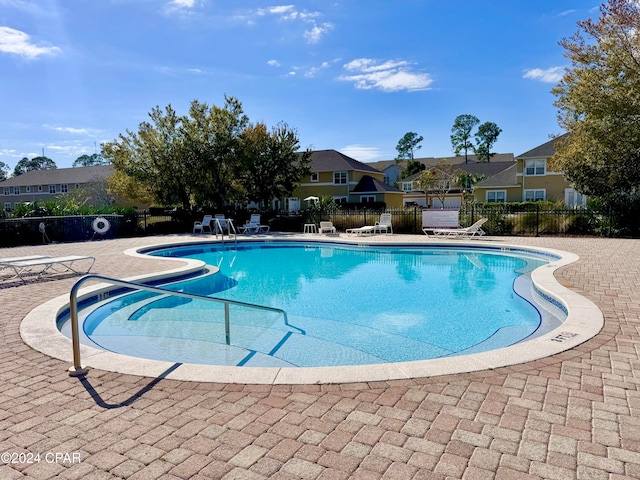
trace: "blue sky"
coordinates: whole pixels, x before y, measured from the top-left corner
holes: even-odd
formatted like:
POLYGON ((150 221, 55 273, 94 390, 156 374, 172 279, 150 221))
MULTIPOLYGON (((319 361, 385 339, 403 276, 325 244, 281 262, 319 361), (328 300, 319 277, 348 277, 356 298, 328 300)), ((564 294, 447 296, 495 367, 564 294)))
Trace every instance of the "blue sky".
POLYGON ((394 159, 398 140, 410 130, 424 136, 419 156, 451 156, 450 130, 456 116, 471 113, 483 121, 494 121, 503 131, 494 148, 495 152, 520 154, 547 141, 550 134, 560 133, 550 91, 568 65, 557 42, 577 31, 576 21, 598 16, 598 0, 454 0, 376 0, 300 1, 296 3, 235 0, 0 0, 0 160, 12 167, 22 158, 45 154, 61 168, 70 166, 79 155, 92 153, 127 130, 136 131, 153 107, 171 105, 180 114, 185 114, 192 99, 223 106, 225 94, 239 98, 250 120, 272 126, 282 120, 297 129, 302 148, 335 149, 364 162, 394 159))

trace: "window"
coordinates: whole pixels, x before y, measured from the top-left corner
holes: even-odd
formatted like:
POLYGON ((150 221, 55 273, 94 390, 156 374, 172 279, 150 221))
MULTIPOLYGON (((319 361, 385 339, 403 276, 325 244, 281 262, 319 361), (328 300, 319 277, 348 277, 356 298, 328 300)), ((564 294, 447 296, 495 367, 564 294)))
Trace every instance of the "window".
POLYGON ((340 204, 346 204, 348 201, 347 197, 337 197, 335 196, 332 198, 335 203, 340 204))
POLYGON ((63 193, 67 193, 68 191, 68 185, 66 184, 62 184, 61 187, 61 192, 63 193))
POLYGON ((334 172, 334 184, 347 184, 347 173, 348 172, 345 171, 341 172, 334 172))
POLYGON ((76 189, 78 189, 80 187, 78 183, 76 183, 74 187, 76 189))
POLYGON ((42 192, 43 191, 43 187, 42 185, 38 185, 38 192, 42 192))
POLYGON ((319 180, 319 174, 317 173, 311 173, 310 177, 310 181, 313 182, 318 182, 319 180))
POLYGON ((525 190, 524 193, 524 201, 536 202, 537 201, 544 201, 546 196, 546 192, 544 189, 540 189, 536 190, 533 189, 529 190, 525 190))
POLYGON ((360 202, 363 203, 372 203, 376 201, 376 199, 375 195, 367 195, 363 196, 360 196, 360 202))
POLYGON ((20 193, 20 188, 19 186, 15 186, 14 188, 13 186, 13 194, 15 195, 19 195, 20 193))
POLYGON ((402 185, 402 190, 405 191, 412 191, 413 189, 413 183, 411 182, 403 182, 402 185))
POLYGON ((536 160, 525 160, 525 175, 529 176, 534 175, 545 175, 546 165, 546 160, 542 159, 536 160))
POLYGON ((4 187, 4 195, 10 195, 11 193, 11 188, 9 187, 4 187))
POLYGON ((26 193, 31 193, 31 186, 26 186, 26 193))
POLYGON ((7 212, 11 212, 12 208, 11 209, 11 204, 12 203, 8 202, 4 204, 4 210, 7 212))
POLYGON ((506 202, 506 191, 504 190, 498 190, 494 191, 487 191, 486 194, 486 201, 489 202, 506 202))
POLYGON ((56 185, 49 185, 49 193, 51 194, 55 194, 56 192, 56 185))

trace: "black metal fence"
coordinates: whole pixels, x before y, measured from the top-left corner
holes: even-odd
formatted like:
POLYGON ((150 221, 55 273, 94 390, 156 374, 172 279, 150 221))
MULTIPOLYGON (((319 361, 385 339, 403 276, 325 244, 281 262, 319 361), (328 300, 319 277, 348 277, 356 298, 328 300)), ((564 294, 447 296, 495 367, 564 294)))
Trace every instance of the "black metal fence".
MULTIPOLYGON (((58 242, 84 241, 94 239, 184 233, 191 232, 194 220, 201 220, 203 216, 177 211, 142 211, 124 215, 96 215, 53 217, 38 217, 0 220, 0 247, 58 242), (103 233, 96 233, 93 224, 99 216, 109 221, 110 228, 103 233)), ((493 207, 467 206, 459 210, 460 226, 469 226, 482 217, 488 219, 482 228, 488 235, 522 236, 565 235, 598 236, 620 236, 620 231, 611 227, 620 223, 613 215, 589 210, 557 209, 545 209, 537 205, 522 208, 507 205, 493 207)), ((392 213, 393 233, 422 234, 422 207, 412 208, 376 210, 366 208, 313 214, 306 212, 292 215, 286 214, 264 213, 262 223, 271 224, 271 231, 302 232, 305 223, 317 223, 321 220, 331 220, 338 231, 372 224, 379 220, 381 212, 392 213)), ((230 217, 235 218, 237 224, 243 223, 246 212, 225 212, 230 217)), ((625 236, 634 236, 634 232, 630 234, 623 232, 625 236)))

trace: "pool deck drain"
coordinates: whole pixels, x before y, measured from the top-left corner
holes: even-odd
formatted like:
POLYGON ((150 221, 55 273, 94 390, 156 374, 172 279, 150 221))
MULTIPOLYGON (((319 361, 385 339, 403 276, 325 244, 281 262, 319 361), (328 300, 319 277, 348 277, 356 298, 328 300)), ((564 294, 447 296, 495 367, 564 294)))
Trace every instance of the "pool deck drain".
MULTIPOLYGON (((351 478, 610 478, 640 478, 640 318, 640 241, 590 238, 489 238, 489 242, 551 248, 576 253, 580 260, 555 272, 560 284, 592 300, 604 314, 604 327, 595 337, 569 350, 550 357, 512 366, 466 373, 398 380, 324 385, 254 385, 174 381, 164 377, 173 373, 172 367, 153 378, 92 369, 84 380, 69 378, 66 372, 68 362, 51 358, 25 345, 19 334, 20 323, 34 307, 68 292, 77 277, 20 285, 0 284, 2 340, 0 363, 0 428, 3 453, 24 453, 79 452, 81 462, 1 463, 0 478, 351 478)), ((125 256, 122 251, 160 241, 179 241, 193 237, 188 236, 143 238, 0 249, 2 256, 45 254, 60 256, 78 253, 97 256, 95 272, 119 278, 148 274, 175 267, 169 259, 152 260, 125 256)), ((424 236, 379 235, 366 241, 428 242, 424 236)))

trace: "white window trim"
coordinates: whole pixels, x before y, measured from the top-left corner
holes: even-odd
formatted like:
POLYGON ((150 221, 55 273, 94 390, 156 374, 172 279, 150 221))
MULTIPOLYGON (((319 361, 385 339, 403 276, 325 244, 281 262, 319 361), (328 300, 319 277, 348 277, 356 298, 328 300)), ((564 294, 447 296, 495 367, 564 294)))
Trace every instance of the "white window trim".
POLYGON ((57 191, 56 185, 49 185, 49 192, 50 194, 54 194, 58 192, 57 191))
POLYGON ((9 202, 5 202, 4 205, 4 210, 7 212, 11 212, 12 210, 11 203, 9 202))
POLYGON ((485 193, 485 201, 490 202, 489 197, 489 193, 496 193, 494 194, 502 193, 504 196, 504 200, 493 200, 493 202, 497 203, 502 202, 506 202, 507 198, 507 191, 505 190, 487 190, 485 193))
POLYGON ((68 193, 68 184, 62 184, 61 187, 61 193, 68 193))
POLYGON ((533 201, 531 202, 540 201, 545 201, 546 199, 546 189, 526 189, 524 190, 523 191, 523 201, 533 201), (544 197, 540 200, 536 200, 536 192, 542 192, 543 196, 544 197), (533 199, 531 200, 527 200, 527 193, 529 192, 533 192, 533 199))
POLYGON ((319 174, 317 173, 311 173, 310 176, 310 182, 314 182, 315 183, 319 182, 319 174))
POLYGON ((346 196, 333 196, 332 199, 335 203, 348 203, 348 197, 346 196))
POLYGON ((18 186, 14 186, 13 189, 13 194, 16 195, 20 195, 20 187, 18 186))
POLYGON ((334 185, 344 185, 348 184, 348 172, 346 171, 335 171, 337 172, 333 172, 333 177, 334 185), (337 182, 338 179, 342 180, 344 177, 344 182, 337 182))
POLYGON ((376 202, 376 196, 374 195, 361 195, 360 198, 360 203, 371 203, 376 202), (366 201, 362 201, 365 200, 366 198, 366 201))
POLYGON ((547 172, 546 159, 529 159, 524 161, 524 165, 523 174, 526 176, 544 176, 547 172), (533 173, 527 173, 527 164, 533 164, 533 173), (540 163, 542 163, 543 173, 537 173, 538 168, 540 163))

